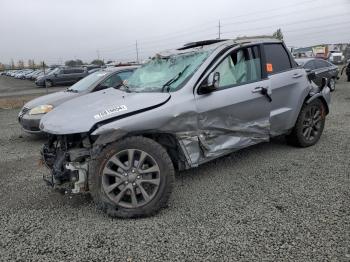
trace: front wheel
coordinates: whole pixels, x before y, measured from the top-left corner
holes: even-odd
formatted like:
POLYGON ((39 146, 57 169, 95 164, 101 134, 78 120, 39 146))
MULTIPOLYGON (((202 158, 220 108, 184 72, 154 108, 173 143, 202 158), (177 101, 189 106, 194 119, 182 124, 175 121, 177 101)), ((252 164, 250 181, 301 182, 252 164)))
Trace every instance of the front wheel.
POLYGON ((328 85, 330 89, 331 92, 335 91, 335 87, 336 83, 335 78, 330 78, 328 85))
POLYGON ((48 80, 45 80, 45 84, 44 82, 45 87, 47 87, 48 88, 53 86, 53 85, 52 81, 48 80))
POLYGON ((174 180, 174 170, 172 162, 165 149, 158 143, 150 139, 143 137, 131 137, 111 144, 102 150, 98 159, 94 160, 90 165, 89 176, 89 190, 97 206, 113 217, 121 217, 125 218, 150 216, 154 214, 166 205, 172 191, 174 180))
POLYGON ((325 107, 321 100, 317 99, 307 104, 305 104, 302 108, 301 112, 300 112, 296 123, 290 135, 287 136, 287 140, 290 144, 301 147, 306 147, 311 146, 318 142, 320 138, 324 128, 325 122, 325 107))

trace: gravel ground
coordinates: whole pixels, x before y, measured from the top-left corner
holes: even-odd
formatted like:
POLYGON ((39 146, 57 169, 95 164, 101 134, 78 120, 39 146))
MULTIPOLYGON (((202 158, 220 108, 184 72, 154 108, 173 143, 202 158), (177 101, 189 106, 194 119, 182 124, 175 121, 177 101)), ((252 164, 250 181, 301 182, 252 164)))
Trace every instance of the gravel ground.
POLYGON ((0 140, 0 261, 7 261, 204 261, 258 261, 350 261, 350 185, 349 181, 350 131, 350 84, 340 80, 333 96, 333 105, 322 137, 318 144, 310 148, 300 149, 286 145, 283 139, 278 139, 240 151, 197 168, 179 173, 168 208, 151 218, 127 220, 113 219, 96 210, 90 198, 86 196, 67 197, 51 191, 42 181, 41 176, 49 171, 38 165, 39 153, 43 140, 23 133, 16 122, 17 110, 0 110, 1 127, 0 140))

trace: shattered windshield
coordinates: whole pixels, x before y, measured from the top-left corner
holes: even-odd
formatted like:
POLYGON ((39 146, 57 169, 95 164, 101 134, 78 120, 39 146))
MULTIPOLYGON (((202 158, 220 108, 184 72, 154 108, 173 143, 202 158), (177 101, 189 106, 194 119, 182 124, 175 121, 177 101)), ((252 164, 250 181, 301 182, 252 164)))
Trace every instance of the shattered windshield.
POLYGON ((169 91, 167 92, 175 91, 182 87, 185 82, 199 67, 205 60, 211 52, 210 50, 202 50, 200 51, 194 51, 166 56, 157 55, 151 60, 140 68, 135 71, 131 77, 127 80, 126 84, 130 92, 158 92, 169 91))

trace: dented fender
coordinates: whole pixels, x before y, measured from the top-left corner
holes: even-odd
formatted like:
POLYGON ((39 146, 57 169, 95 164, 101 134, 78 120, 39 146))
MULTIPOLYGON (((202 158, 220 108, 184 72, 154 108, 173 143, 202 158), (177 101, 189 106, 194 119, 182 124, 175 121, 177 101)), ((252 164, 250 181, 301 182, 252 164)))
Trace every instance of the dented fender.
POLYGON ((318 90, 318 92, 311 92, 309 93, 309 97, 306 101, 305 103, 308 104, 315 100, 316 99, 321 99, 324 104, 326 108, 326 114, 330 113, 329 112, 331 100, 330 90, 328 86, 325 86, 322 90, 318 90))

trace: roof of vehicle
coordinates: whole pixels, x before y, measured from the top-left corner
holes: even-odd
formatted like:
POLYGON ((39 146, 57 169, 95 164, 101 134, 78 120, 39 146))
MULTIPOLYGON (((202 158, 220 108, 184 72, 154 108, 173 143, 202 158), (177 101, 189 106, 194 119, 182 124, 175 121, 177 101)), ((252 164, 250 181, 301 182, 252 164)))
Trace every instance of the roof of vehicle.
POLYGON ((194 42, 187 43, 182 47, 178 48, 178 50, 184 50, 196 47, 211 45, 216 45, 221 46, 221 44, 223 45, 232 44, 236 44, 243 45, 241 44, 260 43, 281 43, 282 41, 271 36, 252 36, 250 37, 240 37, 233 39, 217 39, 205 40, 194 42), (220 44, 218 45, 218 43, 222 43, 220 44))
POLYGON ((101 68, 101 70, 103 70, 111 72, 120 71, 128 69, 135 69, 141 66, 137 65, 134 65, 132 66, 125 66, 111 67, 101 68))

